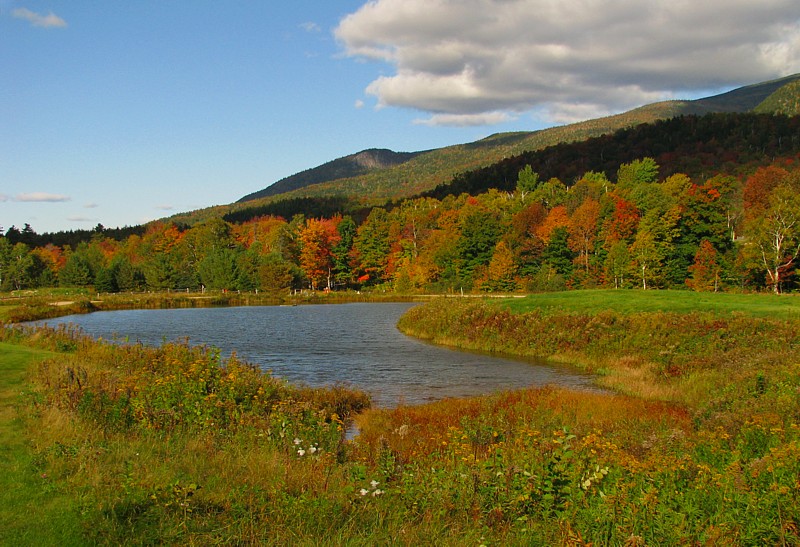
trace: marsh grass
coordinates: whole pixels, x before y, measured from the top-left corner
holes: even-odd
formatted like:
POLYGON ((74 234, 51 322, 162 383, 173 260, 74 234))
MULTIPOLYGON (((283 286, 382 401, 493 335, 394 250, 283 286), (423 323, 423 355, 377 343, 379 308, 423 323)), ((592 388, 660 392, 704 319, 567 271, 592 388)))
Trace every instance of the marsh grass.
MULTIPOLYGON (((115 346, 90 340, 69 329, 0 329, 3 347, 36 354, 41 364, 29 360, 30 384, 18 406, 26 424, 23 457, 32 463, 26 474, 64 510, 73 537, 90 544, 438 545, 790 545, 800 543, 800 362, 796 359, 798 320, 706 310, 584 313, 554 309, 513 312, 492 303, 447 299, 412 309, 402 321, 403 328, 423 337, 474 349, 553 356, 595 372, 619 393, 574 392, 552 386, 394 409, 368 409, 365 395, 340 387, 322 390, 287 385, 208 348, 115 346), (349 417, 356 417, 361 432, 350 442, 342 437, 349 417)), ((21 538, 39 524, 18 514, 21 538)))

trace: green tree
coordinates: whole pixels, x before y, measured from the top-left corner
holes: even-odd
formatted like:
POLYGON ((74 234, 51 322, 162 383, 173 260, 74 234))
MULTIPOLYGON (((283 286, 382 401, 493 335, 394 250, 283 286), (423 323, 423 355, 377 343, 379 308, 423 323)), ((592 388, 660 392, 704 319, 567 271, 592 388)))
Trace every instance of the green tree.
POLYGON ((529 164, 519 171, 516 189, 516 193, 522 201, 525 201, 526 197, 535 191, 539 187, 540 182, 538 173, 534 172, 531 166, 529 164))
POLYGON ((564 226, 559 226, 552 231, 548 243, 543 252, 542 257, 543 263, 552 267, 554 271, 566 277, 572 276, 573 268, 574 254, 569 247, 568 240, 568 229, 564 226))
POLYGON ((263 258, 260 266, 258 272, 260 288, 265 291, 272 292, 279 292, 289 290, 295 281, 295 277, 293 265, 287 261, 278 253, 271 253, 263 258))
POLYGON ((59 281, 62 286, 84 287, 93 284, 96 272, 93 262, 88 255, 85 244, 81 244, 76 251, 67 253, 66 262, 59 275, 59 281))
POLYGON ((617 184, 620 188, 629 189, 642 184, 653 183, 658 179, 659 167, 655 160, 649 157, 645 157, 620 166, 617 173, 617 184))
POLYGON ((456 244, 457 259, 460 272, 465 284, 470 285, 473 279, 476 269, 489 263, 496 244, 501 234, 500 224, 495 215, 479 209, 475 209, 464 216, 460 223, 461 234, 456 244))
POLYGON ((351 216, 344 216, 338 224, 337 229, 339 240, 334 246, 332 250, 333 257, 333 273, 336 283, 346 285, 352 283, 354 277, 350 263, 351 254, 357 232, 357 227, 351 216))
POLYGON ((143 270, 147 286, 154 290, 164 290, 176 288, 176 275, 174 266, 169 256, 166 252, 159 252, 150 256, 148 261, 144 265, 143 270))
POLYGON ((200 262, 198 265, 198 272, 201 282, 207 287, 213 289, 237 289, 238 271, 238 265, 237 263, 238 253, 229 248, 212 248, 200 262))
POLYGON ((607 284, 612 280, 615 289, 620 288, 625 286, 625 280, 627 273, 630 269, 631 259, 627 244, 623 241, 616 241, 611 246, 606 256, 604 263, 604 273, 607 284))
POLYGON ((37 286, 39 277, 46 268, 44 263, 39 256, 31 252, 27 244, 21 242, 16 244, 6 252, 4 280, 4 288, 18 290, 37 286))
POLYGON ((656 240, 655 236, 650 230, 644 229, 640 229, 631 248, 631 253, 634 267, 642 284, 642 289, 646 290, 653 287, 660 278, 662 263, 664 256, 662 251, 656 240))
POLYGON ((352 265, 362 278, 366 278, 373 281, 387 281, 387 268, 391 249, 390 236, 390 220, 387 211, 382 208, 374 208, 365 221, 358 229, 354 241, 351 255, 352 265))

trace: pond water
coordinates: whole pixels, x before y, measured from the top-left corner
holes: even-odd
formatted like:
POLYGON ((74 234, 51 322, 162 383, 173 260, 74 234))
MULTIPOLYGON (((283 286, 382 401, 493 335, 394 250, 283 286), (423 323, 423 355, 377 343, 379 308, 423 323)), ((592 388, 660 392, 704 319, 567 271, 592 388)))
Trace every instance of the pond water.
POLYGON ((457 351, 425 343, 402 334, 395 326, 401 314, 416 303, 352 303, 352 304, 113 311, 63 317, 40 322, 53 326, 62 323, 73 323, 90 336, 156 345, 166 341, 187 340, 191 343, 218 347, 226 356, 233 350, 241 358, 293 383, 320 386, 342 383, 361 388, 371 393, 375 405, 383 407, 429 402, 449 397, 471 396, 534 385, 554 384, 579 389, 592 389, 592 377, 542 362, 516 360, 490 355, 457 351))

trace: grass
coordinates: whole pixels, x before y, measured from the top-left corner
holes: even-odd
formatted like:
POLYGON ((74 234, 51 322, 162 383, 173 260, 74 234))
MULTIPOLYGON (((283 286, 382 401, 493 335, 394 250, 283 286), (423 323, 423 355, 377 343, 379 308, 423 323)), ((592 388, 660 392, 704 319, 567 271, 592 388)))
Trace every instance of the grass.
POLYGON ((623 290, 605 290, 599 289, 532 294, 526 297, 501 300, 502 305, 516 313, 524 313, 536 310, 548 312, 577 312, 591 314, 611 311, 626 315, 647 312, 691 313, 696 312, 704 312, 720 314, 742 313, 757 317, 765 317, 781 319, 800 319, 800 295, 790 294, 784 295, 762 294, 710 293, 671 290, 655 291, 623 290))
POLYGON ((0 457, 0 528, 3 532, 0 540, 6 545, 78 545, 83 543, 81 522, 72 495, 57 487, 41 469, 36 453, 29 444, 30 438, 28 428, 36 427, 36 419, 28 415, 19 415, 18 410, 28 392, 27 374, 34 364, 53 355, 51 352, 0 342, 0 439, 2 439, 0 457))
POLYGON ((3 478, 24 472, 20 488, 8 477, 0 526, 13 525, 10 543, 349 545, 800 545, 800 347, 800 321, 790 313, 780 316, 728 312, 760 306, 760 299, 728 301, 726 311, 697 303, 689 312, 653 311, 652 293, 625 292, 634 300, 622 312, 615 292, 579 292, 577 302, 596 302, 592 312, 554 306, 512 312, 490 300, 443 298, 409 311, 401 326, 428 339, 468 348, 559 357, 600 374, 618 393, 575 392, 553 387, 519 390, 480 398, 447 400, 428 405, 362 411, 357 418, 361 433, 348 443, 342 440, 342 419, 365 406, 363 396, 346 389, 312 390, 276 382, 234 359, 222 361, 214 351, 171 344, 160 348, 106 345, 82 337, 69 330, 0 329, 0 365, 17 371, 9 392, 24 417, 0 436, 15 454, 3 478))

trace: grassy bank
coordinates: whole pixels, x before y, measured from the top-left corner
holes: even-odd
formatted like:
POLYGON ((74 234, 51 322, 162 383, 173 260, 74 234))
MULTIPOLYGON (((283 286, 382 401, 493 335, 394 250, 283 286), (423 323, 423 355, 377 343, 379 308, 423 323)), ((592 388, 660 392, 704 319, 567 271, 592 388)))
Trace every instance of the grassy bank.
POLYGON ((522 298, 508 299, 503 302, 504 307, 516 313, 524 313, 534 311, 545 312, 565 312, 589 314, 597 314, 605 312, 613 312, 625 315, 658 312, 686 314, 691 313, 712 313, 720 315, 739 313, 753 317, 800 320, 800 295, 790 294, 785 295, 765 294, 705 293, 669 290, 661 291, 615 290, 581 290, 535 294, 522 298))
POLYGON ((405 545, 791 545, 800 542, 800 367, 796 357, 798 321, 711 310, 673 311, 580 312, 554 306, 511 311, 507 302, 443 299, 412 309, 402 322, 404 329, 429 339, 470 348, 560 357, 602 374, 603 381, 629 393, 606 394, 574 392, 556 388, 532 389, 413 407, 365 410, 364 394, 341 388, 314 390, 285 385, 233 359, 221 360, 215 351, 172 344, 155 349, 101 345, 67 330, 29 332, 2 329, 3 346, 47 358, 31 370, 18 410, 26 421, 23 478, 64 499, 71 530, 85 543, 405 545), (361 433, 352 441, 342 440, 343 421, 357 413, 361 433))

